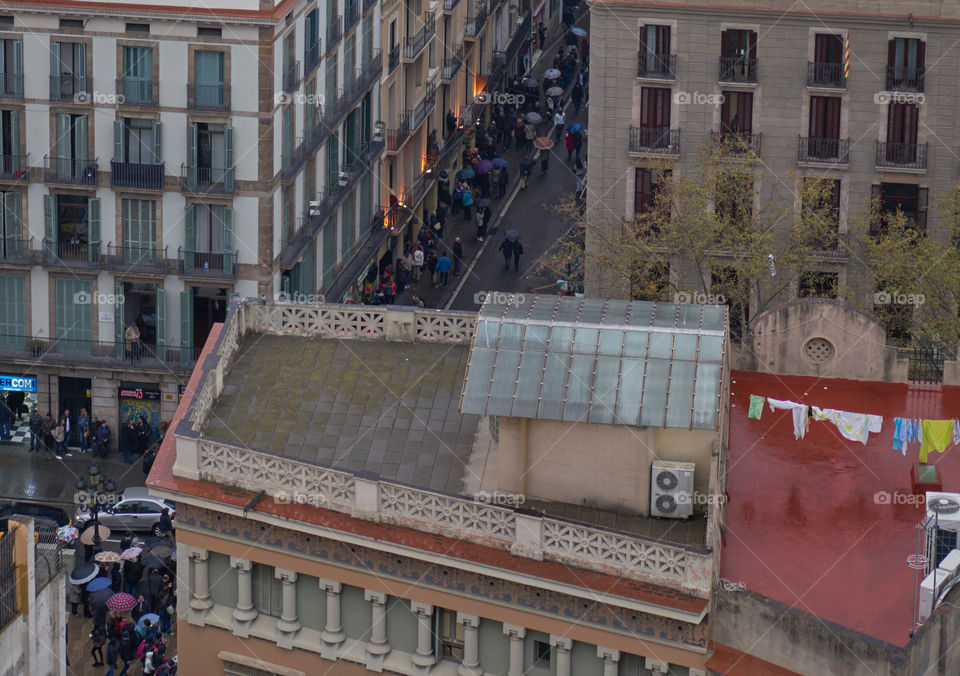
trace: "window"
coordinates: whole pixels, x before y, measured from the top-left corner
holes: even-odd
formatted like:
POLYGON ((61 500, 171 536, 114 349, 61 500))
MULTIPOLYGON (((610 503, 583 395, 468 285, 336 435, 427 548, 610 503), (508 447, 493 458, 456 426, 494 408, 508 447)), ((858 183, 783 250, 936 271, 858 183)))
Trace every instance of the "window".
POLYGON ((647 75, 665 75, 672 74, 670 66, 670 45, 671 27, 663 25, 646 25, 641 28, 640 43, 640 59, 638 75, 642 76, 647 75))
POLYGON ((52 259, 99 262, 100 234, 100 200, 80 195, 63 194, 55 196, 49 195, 44 196, 44 221, 45 256, 48 261, 52 259))
POLYGON ((235 261, 233 225, 234 217, 233 209, 221 205, 193 204, 187 207, 185 221, 184 246, 189 255, 185 261, 185 266, 189 271, 197 268, 205 270, 221 270, 227 274, 233 274, 235 261))
POLYGON ((188 143, 188 163, 195 173, 195 182, 201 187, 219 185, 224 186, 227 192, 232 192, 233 138, 233 129, 222 124, 204 123, 195 123, 191 125, 188 143))
POLYGON ((721 108, 721 130, 722 134, 749 137, 752 133, 753 94, 748 92, 734 92, 727 91, 723 92, 724 99, 721 108))
POLYGON ((115 122, 115 152, 118 162, 133 164, 159 164, 161 157, 161 140, 160 127, 161 123, 153 120, 136 118, 125 118, 115 122))
POLYGON ((457 621, 455 610, 438 609, 436 615, 437 628, 435 634, 438 645, 437 653, 442 658, 457 661, 462 661, 464 657, 464 626, 457 621))
POLYGON ((197 27, 197 33, 198 37, 222 38, 222 29, 218 27, 197 27))
POLYGON ((925 52, 925 42, 915 38, 895 38, 888 41, 887 88, 892 90, 899 89, 917 90, 922 91, 924 78, 925 52))
POLYGON ((6 348, 23 349, 26 335, 25 311, 26 307, 25 277, 21 275, 0 274, 0 345, 6 348))
POLYGON ((805 272, 800 275, 798 283, 798 297, 803 298, 812 297, 837 299, 839 279, 838 273, 828 272, 805 272))
POLYGON ((720 81, 737 82, 756 82, 756 58, 757 36, 756 32, 749 30, 724 30, 721 36, 720 81))
POLYGON ((194 102, 197 107, 222 108, 225 104, 224 96, 225 92, 225 54, 221 51, 197 50, 194 54, 194 102))
POLYGON ((22 154, 20 128, 20 112, 16 110, 0 111, 0 175, 11 178, 20 178, 27 170, 22 154))
POLYGON ((0 194, 0 261, 18 259, 29 253, 25 248, 22 214, 22 195, 17 192, 5 192, 0 194))
POLYGON ((534 640, 533 645, 534 649, 533 660, 533 666, 541 668, 549 669, 551 665, 551 647, 549 643, 537 640, 534 640))
POLYGON ((327 150, 326 157, 326 189, 327 193, 335 192, 338 186, 339 176, 339 134, 331 134, 328 138, 326 145, 327 150))
POLYGON ((86 44, 77 42, 51 42, 51 100, 73 100, 77 94, 86 93, 87 89, 86 70, 86 44))
POLYGON ((61 30, 82 30, 84 27, 84 21, 80 19, 69 19, 61 18, 59 21, 59 26, 61 30))
POLYGON ((836 248, 838 241, 840 214, 840 193, 841 183, 839 179, 829 179, 806 177, 801 186, 801 195, 802 221, 809 226, 809 234, 816 240, 810 243, 821 250, 830 250, 836 248))
POLYGON ((0 16, 0 26, 9 27, 14 27, 14 17, 8 15, 6 16, 0 16))
POLYGON ((319 64, 320 56, 319 17, 319 11, 316 7, 308 13, 305 18, 304 41, 304 52, 305 76, 311 72, 319 64))
POLYGON ((57 349, 58 353, 81 354, 92 352, 94 304, 87 302, 77 302, 84 299, 89 299, 92 295, 93 282, 89 279, 59 278, 55 278, 55 314, 57 349))
POLYGON ((126 23, 125 29, 127 33, 150 34, 150 24, 146 23, 126 23))
POLYGON ((834 34, 815 34, 814 53, 814 62, 820 64, 827 64, 838 65, 842 63, 843 45, 843 41, 842 36, 834 34))
POLYGON ((631 143, 638 149, 670 148, 670 123, 671 89, 642 87, 641 95, 640 118, 638 128, 632 130, 631 143))
POLYGON ((56 118, 56 172, 59 177, 81 179, 86 174, 88 167, 88 115, 58 114, 56 118))
POLYGON ((841 101, 840 97, 829 97, 811 96, 810 101, 809 138, 807 140, 807 157, 811 159, 825 159, 838 158, 840 154, 840 123, 841 101))
POLYGON ((880 205, 880 219, 874 219, 871 225, 871 234, 879 234, 883 229, 884 221, 899 210, 909 222, 921 232, 925 233, 927 214, 927 207, 928 189, 914 184, 881 183, 873 186, 873 200, 879 199, 880 205))
POLYGON ((153 263, 155 258, 155 250, 157 245, 156 228, 156 203, 152 200, 122 199, 122 230, 125 262, 132 263, 140 262, 145 263, 153 263))
POLYGON ((0 43, 0 95, 19 98, 23 96, 23 44, 22 40, 2 39, 0 43))
POLYGON ((283 164, 285 168, 289 168, 292 161, 292 157, 294 145, 294 110, 293 105, 286 105, 282 110, 282 148, 283 164))
POLYGON ((634 215, 649 213, 655 205, 658 188, 662 182, 670 179, 671 172, 667 170, 636 168, 635 173, 634 202, 634 215))
POLYGON ((282 582, 275 577, 275 567, 254 563, 252 567, 252 587, 254 606, 261 614, 278 617, 282 614, 282 582))
POLYGON ((717 180, 715 204, 715 211, 716 217, 722 224, 737 225, 745 225, 752 215, 754 191, 753 181, 750 176, 727 171, 720 174, 717 180))
POLYGON ((904 103, 891 103, 888 107, 887 148, 887 159, 894 161, 901 158, 905 161, 914 161, 916 157, 916 149, 918 133, 919 105, 904 103))
POLYGON ((126 103, 136 104, 140 103, 147 104, 153 103, 153 48, 144 46, 124 46, 123 51, 123 95, 126 103))

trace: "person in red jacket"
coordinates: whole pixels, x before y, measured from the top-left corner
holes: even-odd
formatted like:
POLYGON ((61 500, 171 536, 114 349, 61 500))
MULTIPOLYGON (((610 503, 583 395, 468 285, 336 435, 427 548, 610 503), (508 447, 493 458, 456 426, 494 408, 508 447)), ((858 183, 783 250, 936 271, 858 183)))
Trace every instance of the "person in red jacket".
POLYGON ((575 146, 574 145, 573 135, 568 131, 565 138, 565 143, 568 154, 567 161, 569 162, 572 158, 575 146))

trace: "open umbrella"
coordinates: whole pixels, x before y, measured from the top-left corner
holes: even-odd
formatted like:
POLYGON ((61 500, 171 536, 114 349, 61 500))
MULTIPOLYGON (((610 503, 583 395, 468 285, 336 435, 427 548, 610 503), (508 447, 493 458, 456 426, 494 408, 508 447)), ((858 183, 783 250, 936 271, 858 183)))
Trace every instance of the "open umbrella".
POLYGON ((134 546, 141 546, 145 550, 151 550, 157 547, 162 546, 169 545, 169 541, 167 537, 163 536, 151 536, 146 539, 146 541, 134 546))
POLYGON ((555 86, 547 89, 546 94, 552 97, 562 96, 564 90, 561 87, 555 86))
POLYGON ((88 562, 76 566, 72 572, 69 579, 72 584, 79 585, 85 584, 97 577, 100 571, 99 566, 93 562, 88 562))
POLYGON ((499 157, 497 157, 492 160, 492 163, 494 166, 504 168, 509 166, 509 161, 499 157))
POLYGON ((163 545, 159 546, 153 547, 149 550, 149 554, 151 554, 161 558, 166 558, 170 556, 174 550, 168 545, 163 545))
POLYGON ((469 168, 465 168, 458 171, 456 175, 458 179, 464 180, 465 179, 469 179, 473 178, 476 174, 476 172, 469 168))
POLYGON ((68 525, 57 528, 56 535, 57 539, 68 544, 78 538, 79 532, 77 528, 68 525))
POLYGON ((127 561, 132 561, 143 552, 143 548, 135 546, 125 549, 120 555, 120 559, 127 561))
POLYGON ((149 554, 140 561, 146 569, 159 568, 166 568, 167 566, 166 562, 161 558, 153 554, 149 554))
POLYGON ((542 116, 538 113, 531 111, 526 114, 526 120, 532 124, 539 124, 543 120, 542 116))
POLYGON ((86 587, 88 592, 96 592, 111 586, 112 582, 110 578, 106 577, 97 577, 88 583, 86 587))
POLYGON ((561 72, 557 69, 551 68, 544 72, 543 76, 545 80, 551 80, 559 78, 561 76, 561 72))
POLYGON ((584 37, 587 35, 587 31, 578 27, 574 27, 569 31, 573 34, 579 37, 584 37))
POLYGON ((107 587, 91 594, 89 598, 90 604, 93 607, 106 607, 107 602, 114 594, 113 590, 109 587, 107 587))
POLYGON ((583 129, 582 123, 574 123, 568 126, 568 133, 575 134, 580 133, 583 129))
POLYGON ((505 237, 508 241, 515 242, 519 241, 520 237, 520 232, 514 229, 506 230, 505 237))
POLYGON ((493 163, 488 160, 479 160, 474 167, 477 174, 482 175, 487 174, 491 171, 493 167, 493 163))
POLYGON ((130 593, 119 592, 114 594, 106 601, 106 605, 109 610, 120 612, 125 612, 131 610, 137 605, 137 601, 130 593))
POLYGON ((101 525, 97 527, 91 526, 84 530, 80 537, 81 543, 89 545, 92 545, 94 540, 94 532, 96 527, 101 540, 102 541, 107 539, 110 534, 110 530, 105 526, 101 525))
POLYGON ((522 172, 529 174, 535 164, 535 162, 531 160, 525 160, 521 162, 520 167, 522 172))
POLYGON ((482 198, 477 205, 481 208, 486 208, 490 206, 490 199, 486 198, 482 198))
POLYGON ((553 140, 547 137, 539 137, 534 140, 534 144, 537 148, 542 149, 548 149, 553 148, 554 144, 553 140))
POLYGON ((152 613, 147 613, 140 617, 136 625, 139 628, 143 628, 146 621, 150 621, 151 625, 155 624, 160 620, 159 615, 152 613))
POLYGON ((101 551, 94 556, 94 560, 98 562, 105 563, 115 563, 121 561, 120 555, 115 552, 109 551, 101 551))
POLYGON ((526 87, 536 87, 539 85, 539 81, 536 77, 532 76, 526 76, 522 81, 522 85, 526 87))

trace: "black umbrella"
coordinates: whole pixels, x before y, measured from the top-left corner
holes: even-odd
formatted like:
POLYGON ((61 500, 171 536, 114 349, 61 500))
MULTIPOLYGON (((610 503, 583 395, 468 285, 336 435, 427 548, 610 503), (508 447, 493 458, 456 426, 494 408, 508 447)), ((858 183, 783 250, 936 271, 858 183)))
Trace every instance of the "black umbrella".
POLYGON ((89 582, 98 576, 100 569, 96 563, 92 562, 87 562, 75 567, 70 576, 70 583, 77 585, 82 585, 89 582))
POLYGON ((169 546, 169 541, 167 537, 161 536, 152 536, 148 537, 144 543, 144 550, 151 550, 157 547, 164 546, 169 546))
POLYGON ((170 556, 173 552, 173 548, 166 544, 152 547, 148 553, 148 555, 154 555, 162 559, 165 559, 170 556))
POLYGON ((480 200, 478 204, 480 208, 485 208, 490 206, 490 199, 486 198, 484 198, 480 200))
POLYGON ((520 232, 514 229, 506 230, 505 237, 508 241, 515 242, 519 241, 520 237, 520 232))
POLYGON ((142 564, 146 569, 157 568, 167 568, 168 566, 166 562, 158 556, 154 554, 148 554, 141 559, 142 564))
POLYGON ((111 587, 107 587, 91 594, 89 597, 91 607, 106 607, 106 603, 109 598, 113 596, 114 592, 111 587))

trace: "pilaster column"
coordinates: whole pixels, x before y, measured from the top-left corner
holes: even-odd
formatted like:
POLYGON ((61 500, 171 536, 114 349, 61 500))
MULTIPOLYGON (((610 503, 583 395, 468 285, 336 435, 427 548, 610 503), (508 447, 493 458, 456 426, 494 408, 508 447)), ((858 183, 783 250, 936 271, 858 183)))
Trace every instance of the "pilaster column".
POLYGON ((252 561, 236 557, 230 557, 230 564, 237 571, 238 589, 238 599, 236 608, 232 612, 234 623, 233 631, 236 635, 246 638, 248 635, 250 623, 257 618, 258 612, 254 606, 252 598, 252 561))
POLYGON ((294 636, 302 625, 297 618, 296 595, 296 583, 297 575, 296 571, 277 568, 274 573, 276 578, 282 582, 282 603, 281 616, 277 623, 278 637, 277 642, 280 647, 292 649, 294 636))
POLYGON ((603 660, 603 676, 618 676, 618 665, 620 657, 620 651, 599 646, 597 648, 597 657, 603 660))
POLYGON ((209 593, 208 570, 209 551, 191 548, 189 559, 193 567, 194 577, 189 605, 191 611, 189 615, 189 623, 199 626, 205 626, 204 618, 206 611, 214 605, 209 593))
POLYGON ((556 650, 556 676, 571 676, 571 660, 572 640, 566 637, 550 635, 550 643, 556 650))
POLYGON ((478 634, 479 618, 476 616, 458 612, 456 621, 464 626, 464 657, 462 663, 458 669, 459 676, 482 676, 483 671, 480 667, 478 634))
POLYGON ((503 624, 503 631, 509 638, 510 642, 509 649, 509 661, 508 676, 524 676, 523 662, 524 652, 524 648, 525 628, 507 624, 503 624))
POLYGON ((345 639, 341 624, 341 594, 342 588, 341 583, 331 580, 319 579, 320 589, 326 592, 326 614, 325 627, 321 635, 322 642, 321 649, 321 656, 328 660, 336 660, 339 646, 345 639))
POLYGON ((378 672, 382 671, 384 658, 392 650, 387 638, 386 613, 386 594, 365 589, 364 597, 371 605, 371 619, 372 619, 370 640, 367 644, 367 669, 378 672))
POLYGON ((432 622, 434 609, 432 605, 411 600, 411 609, 416 614, 418 623, 417 650, 412 660, 417 674, 427 674, 436 662, 436 657, 434 653, 434 647, 432 622))

